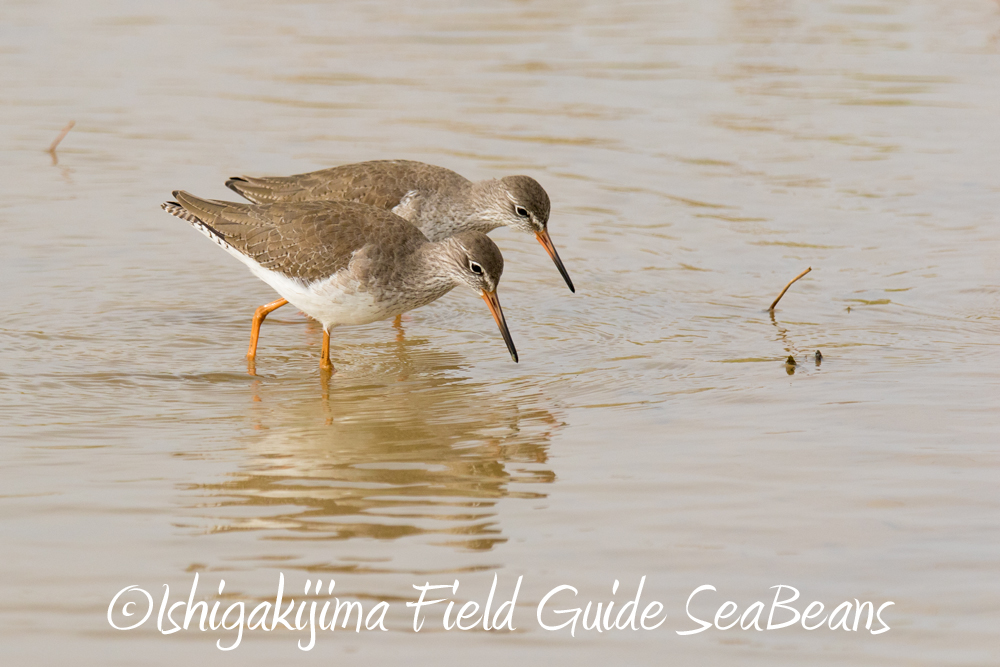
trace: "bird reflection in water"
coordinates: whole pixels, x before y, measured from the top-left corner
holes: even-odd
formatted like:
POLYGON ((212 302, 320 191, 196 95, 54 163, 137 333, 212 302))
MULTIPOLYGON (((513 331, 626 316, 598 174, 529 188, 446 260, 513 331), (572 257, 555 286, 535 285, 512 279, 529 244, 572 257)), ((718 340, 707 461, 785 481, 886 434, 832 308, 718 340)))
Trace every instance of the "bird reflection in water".
POLYGON ((246 437, 247 462, 224 483, 197 485, 196 490, 215 497, 206 505, 221 515, 206 517, 214 531, 266 530, 283 539, 347 539, 357 537, 391 539, 424 534, 442 535, 439 544, 484 551, 506 540, 498 524, 497 501, 502 498, 542 498, 546 495, 537 485, 552 482, 556 475, 547 465, 549 441, 561 423, 546 407, 546 399, 528 386, 522 391, 517 382, 499 387, 472 381, 463 373, 463 356, 431 349, 427 342, 410 340, 399 334, 394 342, 351 348, 365 356, 364 363, 340 366, 332 379, 322 378, 319 385, 254 379, 249 418, 255 430, 246 437), (396 355, 385 351, 385 345, 395 348, 396 355))

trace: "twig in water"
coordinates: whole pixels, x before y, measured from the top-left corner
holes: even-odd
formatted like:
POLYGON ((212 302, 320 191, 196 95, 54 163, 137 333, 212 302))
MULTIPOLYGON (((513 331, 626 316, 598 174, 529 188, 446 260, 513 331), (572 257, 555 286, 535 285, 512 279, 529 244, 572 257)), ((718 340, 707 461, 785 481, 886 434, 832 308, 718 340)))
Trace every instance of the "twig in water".
POLYGON ((75 121, 71 120, 62 130, 49 147, 48 151, 52 156, 55 164, 56 156, 56 150, 58 146, 68 133, 75 125, 75 121))
POLYGON ((780 300, 791 286, 793 284, 811 271, 811 267, 809 267, 794 278, 788 283, 773 302, 768 310, 773 312, 774 309, 780 300))

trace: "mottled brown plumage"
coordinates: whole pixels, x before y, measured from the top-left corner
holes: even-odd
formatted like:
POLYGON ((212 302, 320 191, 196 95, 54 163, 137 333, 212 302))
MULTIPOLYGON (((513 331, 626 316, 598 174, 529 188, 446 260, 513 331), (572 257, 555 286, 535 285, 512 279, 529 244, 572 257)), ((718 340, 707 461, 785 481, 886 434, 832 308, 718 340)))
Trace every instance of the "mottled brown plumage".
MULTIPOLYGON (((576 291, 547 230, 551 201, 542 186, 530 176, 518 175, 476 182, 471 181, 448 169, 419 162, 403 160, 379 160, 352 164, 286 177, 233 177, 225 185, 249 200, 258 203, 301 203, 309 201, 352 201, 391 211, 413 223, 432 241, 439 241, 465 231, 488 232, 500 226, 507 226, 534 235, 553 261, 570 290, 576 291)), ((253 318, 248 358, 255 358, 260 325, 270 312, 284 304, 277 301, 258 308, 253 318)))
POLYGON ((448 169, 419 162, 402 160, 380 160, 352 164, 286 177, 234 177, 225 182, 228 187, 251 201, 259 203, 344 200, 360 202, 391 211, 413 223, 433 242, 464 231, 488 232, 502 225, 535 235, 551 257, 571 291, 575 289, 551 241, 547 229, 551 205, 547 194, 540 184, 529 176, 518 175, 476 182, 471 181, 448 169))
POLYGON ((458 193, 467 189, 471 181, 448 169, 418 162, 401 160, 382 160, 352 164, 286 177, 235 177, 227 181, 226 185, 249 200, 258 203, 334 200, 355 201, 390 210, 399 204, 407 193, 414 190, 425 193, 458 193))
POLYGON ((377 253, 379 262, 385 265, 382 269, 395 273, 404 258, 428 242, 421 232, 406 221, 390 212, 346 201, 284 203, 253 205, 202 199, 185 192, 175 192, 180 210, 168 203, 164 207, 173 214, 193 222, 192 218, 201 222, 225 242, 266 269, 277 272, 307 284, 327 278, 347 268, 354 253, 367 247, 371 253, 377 253))
POLYGON ((468 285, 486 299, 515 361, 517 357, 495 293, 503 268, 503 258, 495 244, 481 232, 466 232, 439 242, 430 242, 415 226, 390 212, 362 204, 344 201, 261 204, 244 204, 202 199, 180 191, 173 193, 178 201, 164 203, 164 210, 189 222, 247 265, 259 277, 304 312, 322 323, 325 331, 342 324, 360 324, 385 319, 432 302, 460 284, 468 285))

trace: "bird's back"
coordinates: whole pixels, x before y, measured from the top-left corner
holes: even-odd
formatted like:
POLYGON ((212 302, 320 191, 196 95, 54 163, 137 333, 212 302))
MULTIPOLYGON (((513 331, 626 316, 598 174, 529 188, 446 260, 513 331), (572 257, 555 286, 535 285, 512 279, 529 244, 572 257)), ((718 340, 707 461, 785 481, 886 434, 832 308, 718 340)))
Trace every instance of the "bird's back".
POLYGON ((349 201, 320 201, 266 204, 243 204, 197 198, 185 192, 174 192, 177 201, 163 205, 167 211, 190 222, 216 241, 262 267, 306 284, 327 278, 347 268, 356 252, 364 249, 371 260, 379 263, 400 264, 403 258, 428 241, 416 227, 391 212, 349 201))
POLYGON ((388 210, 394 209, 410 192, 444 192, 466 188, 470 182, 459 174, 445 168, 414 161, 402 160, 379 160, 345 165, 307 173, 284 177, 238 177, 230 179, 226 185, 244 197, 256 203, 344 200, 362 203, 388 210))

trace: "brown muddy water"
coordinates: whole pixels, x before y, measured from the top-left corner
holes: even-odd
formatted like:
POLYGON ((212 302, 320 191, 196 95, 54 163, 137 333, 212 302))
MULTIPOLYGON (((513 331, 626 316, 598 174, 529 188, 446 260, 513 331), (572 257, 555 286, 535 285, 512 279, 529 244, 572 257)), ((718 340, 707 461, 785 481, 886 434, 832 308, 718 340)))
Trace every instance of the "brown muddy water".
POLYGON ((4 2, 0 10, 0 636, 4 665, 475 664, 986 665, 1000 662, 1000 2, 717 0, 709 2, 4 2), (540 180, 554 201, 550 229, 578 292, 571 294, 533 238, 500 229, 492 235, 508 259, 499 292, 522 362, 513 364, 482 302, 461 289, 405 317, 401 335, 387 322, 335 331, 329 384, 318 373, 319 329, 290 308, 275 313, 263 329, 257 377, 246 375, 244 357, 252 309, 275 298, 265 285, 159 204, 175 189, 234 199, 222 184, 232 174, 289 174, 372 158, 408 158, 439 164, 476 179, 523 172, 540 180), (195 602, 219 603, 234 628, 239 604, 274 603, 282 575, 286 603, 360 602, 366 614, 384 601, 384 630, 156 629, 165 584, 181 625, 196 573, 195 602), (495 575, 494 612, 521 580, 508 628, 444 630, 444 602, 423 609, 424 627, 414 632, 415 585, 461 583, 457 591, 436 589, 426 597, 485 605, 495 575), (614 602, 611 625, 645 576, 639 610, 662 603, 657 629, 545 629, 573 619, 555 611, 614 602), (775 595, 799 599, 774 611, 774 626, 818 603, 817 629, 766 629, 775 595), (870 601, 889 630, 853 628, 858 606, 870 601), (788 279, 810 266, 773 315, 765 311, 788 279), (44 151, 68 121, 56 162, 44 151))

